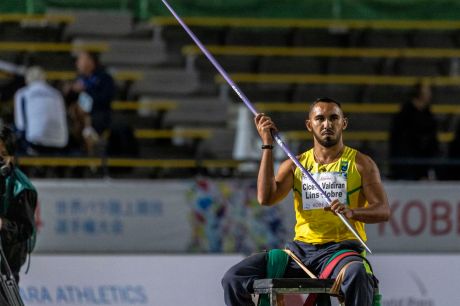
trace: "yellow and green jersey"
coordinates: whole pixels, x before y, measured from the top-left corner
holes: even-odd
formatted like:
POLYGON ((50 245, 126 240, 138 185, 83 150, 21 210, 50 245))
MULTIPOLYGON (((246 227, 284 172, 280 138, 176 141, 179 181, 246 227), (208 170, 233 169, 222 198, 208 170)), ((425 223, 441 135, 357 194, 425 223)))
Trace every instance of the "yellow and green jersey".
MULTIPOLYGON (((295 238, 293 239, 313 244, 321 244, 331 242, 337 242, 356 238, 337 216, 330 212, 322 210, 328 204, 326 199, 316 188, 309 178, 304 176, 298 167, 294 173, 294 206, 296 215, 295 238)), ((310 173, 332 200, 336 199, 352 208, 365 207, 367 203, 362 191, 362 187, 361 176, 357 169, 355 160, 357 152, 354 148, 345 147, 340 158, 335 162, 327 164, 319 164, 314 160, 313 148, 300 155, 299 161, 310 173)), ((366 235, 364 227, 364 223, 350 219, 351 224, 355 227, 360 236, 366 241, 366 235)))

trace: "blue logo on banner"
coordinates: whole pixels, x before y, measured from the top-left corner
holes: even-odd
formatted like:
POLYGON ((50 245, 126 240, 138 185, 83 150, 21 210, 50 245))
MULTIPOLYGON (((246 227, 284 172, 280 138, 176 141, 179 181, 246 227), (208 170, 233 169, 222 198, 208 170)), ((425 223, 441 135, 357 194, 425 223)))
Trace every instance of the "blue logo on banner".
POLYGON ((144 286, 133 286, 129 285, 123 286, 113 285, 86 287, 81 287, 70 285, 59 286, 54 290, 44 286, 38 287, 34 286, 20 287, 20 293, 26 305, 29 303, 42 304, 54 304, 63 305, 70 304, 93 305, 111 305, 115 304, 138 305, 148 305, 148 298, 144 286))
POLYGON ((131 217, 138 218, 154 218, 163 216, 163 204, 160 200, 144 199, 137 199, 133 201, 123 201, 116 199, 112 199, 97 201, 77 199, 61 199, 57 201, 55 206, 57 217, 54 227, 55 232, 59 235, 78 234, 82 234, 90 236, 99 235, 109 235, 118 236, 124 233, 124 221, 131 217))

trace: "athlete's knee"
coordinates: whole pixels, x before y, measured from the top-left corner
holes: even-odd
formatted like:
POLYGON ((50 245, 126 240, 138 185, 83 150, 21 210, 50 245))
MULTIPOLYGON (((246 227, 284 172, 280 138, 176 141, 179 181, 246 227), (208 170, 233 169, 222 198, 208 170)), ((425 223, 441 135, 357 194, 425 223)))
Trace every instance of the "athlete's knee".
POLYGON ((353 262, 348 266, 346 271, 345 276, 349 281, 357 281, 359 282, 370 279, 370 276, 367 271, 363 263, 361 262, 353 262))
POLYGON ((224 289, 229 288, 227 287, 232 286, 229 284, 233 283, 234 279, 234 274, 230 271, 232 270, 228 270, 224 275, 221 281, 221 284, 224 289))
POLYGON ((352 262, 347 268, 344 279, 342 283, 341 289, 345 296, 346 305, 372 305, 373 293, 373 286, 372 275, 367 272, 366 268, 362 262, 352 262))
POLYGON ((233 287, 237 286, 238 280, 238 279, 235 267, 232 267, 225 273, 221 281, 222 286, 224 289, 233 287))

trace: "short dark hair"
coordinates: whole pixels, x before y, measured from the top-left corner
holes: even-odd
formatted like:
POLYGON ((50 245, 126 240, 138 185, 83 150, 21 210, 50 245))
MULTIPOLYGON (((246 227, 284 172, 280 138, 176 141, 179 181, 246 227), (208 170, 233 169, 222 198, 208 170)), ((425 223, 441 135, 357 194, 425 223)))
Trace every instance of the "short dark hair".
POLYGON ((16 146, 15 144, 16 140, 13 132, 9 127, 5 126, 3 126, 0 131, 0 139, 3 143, 9 155, 13 155, 15 154, 16 146))
POLYGON ((337 105, 342 111, 343 112, 340 102, 337 101, 331 98, 327 97, 320 97, 322 98, 318 98, 313 102, 312 102, 309 109, 309 113, 310 113, 314 106, 319 103, 333 103, 337 105))

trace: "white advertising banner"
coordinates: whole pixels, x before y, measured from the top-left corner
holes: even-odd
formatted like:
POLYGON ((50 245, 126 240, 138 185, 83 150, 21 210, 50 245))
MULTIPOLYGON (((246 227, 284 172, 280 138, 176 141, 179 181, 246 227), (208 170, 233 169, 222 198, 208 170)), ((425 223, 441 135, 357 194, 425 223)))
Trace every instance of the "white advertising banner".
POLYGON ((374 271, 380 282, 380 290, 383 296, 382 306, 456 306, 460 304, 460 293, 458 284, 460 281, 460 277, 457 272, 460 268, 460 256, 456 255, 419 255, 410 254, 406 255, 377 255, 369 257, 373 266, 374 271))
MULTIPOLYGON (((124 306, 140 305, 155 306, 174 306, 178 305, 197 306, 224 306, 223 293, 220 281, 226 270, 244 257, 236 255, 232 256, 216 255, 210 256, 57 256, 35 255, 29 275, 21 275, 21 294, 27 306, 52 306, 101 305, 124 306)), ((456 272, 460 270, 460 257, 452 255, 376 255, 370 257, 375 272, 380 281, 380 290, 383 296, 382 306, 458 306, 460 299, 460 293, 458 286, 460 278, 456 272)))
POLYGON ((190 237, 189 209, 186 203, 186 192, 189 188, 190 183, 178 182, 157 183, 153 182, 130 182, 86 181, 82 180, 69 182, 45 181, 34 182, 39 194, 40 215, 39 228, 36 250, 49 252, 124 251, 161 251, 165 252, 186 250, 190 237))
MULTIPOLYGON (((286 241, 292 239, 295 220, 291 194, 279 205, 268 207, 260 207, 256 200, 256 180, 220 180, 198 179, 197 180, 143 181, 34 181, 39 191, 40 211, 38 243, 36 250, 44 252, 105 252, 109 251, 130 252, 177 252, 250 253, 258 250, 282 247, 286 241)), ((379 252, 437 252, 460 251, 460 187, 452 183, 402 183, 385 183, 392 212, 390 222, 367 225, 368 243, 372 250, 379 252)))
POLYGON ((36 255, 33 259, 31 269, 27 275, 21 275, 20 292, 26 306, 74 306, 81 305, 90 306, 94 305, 129 306, 141 305, 150 306, 186 305, 188 306, 223 305, 223 291, 220 283, 224 272, 243 257, 238 255, 228 256, 177 256, 173 255, 165 256, 60 256, 36 255))
POLYGON ((458 242, 460 237, 460 183, 402 183, 385 184, 392 213, 391 219, 387 222, 376 225, 366 225, 368 236, 369 246, 376 251, 397 252, 437 252, 460 251, 460 246, 458 242))

